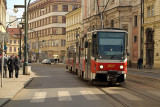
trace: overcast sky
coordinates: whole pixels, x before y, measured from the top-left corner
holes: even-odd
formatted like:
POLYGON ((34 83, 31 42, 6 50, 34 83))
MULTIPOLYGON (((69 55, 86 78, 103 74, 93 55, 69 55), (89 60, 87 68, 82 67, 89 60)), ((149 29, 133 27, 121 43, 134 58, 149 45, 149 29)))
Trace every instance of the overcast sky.
MULTIPOLYGON (((19 10, 18 13, 14 13, 13 11, 14 5, 24 5, 24 0, 7 0, 7 14, 14 16, 18 16, 16 17, 18 18, 22 17, 22 15, 24 11, 24 9, 22 8, 17 9, 19 10)), ((31 2, 35 1, 36 0, 31 0, 31 2)))

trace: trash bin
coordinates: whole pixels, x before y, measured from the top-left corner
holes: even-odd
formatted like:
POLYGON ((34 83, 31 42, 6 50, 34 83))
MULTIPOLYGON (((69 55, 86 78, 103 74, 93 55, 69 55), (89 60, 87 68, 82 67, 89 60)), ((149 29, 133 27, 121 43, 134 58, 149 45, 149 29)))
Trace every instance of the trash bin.
POLYGON ((30 75, 31 71, 31 66, 25 66, 25 75, 30 75))

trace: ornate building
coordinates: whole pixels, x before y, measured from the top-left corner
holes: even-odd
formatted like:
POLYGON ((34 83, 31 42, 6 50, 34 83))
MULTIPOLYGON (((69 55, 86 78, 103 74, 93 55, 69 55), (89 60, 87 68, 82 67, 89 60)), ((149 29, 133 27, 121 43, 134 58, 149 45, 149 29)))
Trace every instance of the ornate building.
POLYGON ((158 0, 145 0, 144 3, 144 50, 143 55, 144 63, 145 67, 154 68, 160 68, 160 38, 160 12, 159 7, 160 1, 158 0))
MULTIPOLYGON (((15 55, 13 56, 18 56, 19 55, 20 45, 20 29, 18 28, 7 28, 7 32, 9 32, 9 39, 7 44, 6 45, 7 49, 6 54, 8 56, 15 55)), ((21 43, 22 45, 22 42, 21 43)), ((22 48, 21 49, 22 51, 22 48)))
POLYGON ((7 6, 6 2, 8 1, 5 0, 0 0, 0 32, 6 32, 6 27, 5 29, 6 23, 6 14, 7 6))
POLYGON ((142 0, 104 0, 82 0, 82 23, 82 31, 84 34, 88 31, 90 31, 94 29, 95 28, 105 27, 114 28, 120 28, 125 30, 128 31, 128 51, 130 54, 130 56, 128 58, 128 65, 134 67, 137 65, 137 61, 140 56, 141 52, 140 44, 141 46, 141 34, 140 36, 141 28, 141 5, 140 1, 142 0), (101 23, 101 19, 102 19, 103 23, 101 23), (101 16, 101 12, 102 14, 103 12, 102 17, 101 16))
POLYGON ((66 19, 65 14, 66 14, 71 11, 76 7, 79 7, 81 3, 81 0, 66 0, 62 2, 62 0, 38 0, 30 4, 29 13, 29 25, 28 42, 30 45, 30 56, 32 59, 32 60, 39 56, 40 61, 41 60, 45 58, 52 59, 59 58, 61 62, 63 60, 64 60, 65 55, 66 35, 66 19), (43 9, 41 8, 42 6, 43 8, 43 9))
POLYGON ((75 44, 78 38, 80 37, 81 33, 81 8, 78 8, 74 10, 75 11, 70 12, 67 14, 66 15, 66 51, 68 51, 67 48, 75 44))

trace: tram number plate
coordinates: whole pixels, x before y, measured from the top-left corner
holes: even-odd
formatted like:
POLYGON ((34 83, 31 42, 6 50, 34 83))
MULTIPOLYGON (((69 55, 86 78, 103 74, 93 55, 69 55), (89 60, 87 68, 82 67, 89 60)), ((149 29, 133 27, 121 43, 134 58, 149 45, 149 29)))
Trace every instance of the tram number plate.
POLYGON ((108 64, 108 67, 115 67, 115 64, 108 64))

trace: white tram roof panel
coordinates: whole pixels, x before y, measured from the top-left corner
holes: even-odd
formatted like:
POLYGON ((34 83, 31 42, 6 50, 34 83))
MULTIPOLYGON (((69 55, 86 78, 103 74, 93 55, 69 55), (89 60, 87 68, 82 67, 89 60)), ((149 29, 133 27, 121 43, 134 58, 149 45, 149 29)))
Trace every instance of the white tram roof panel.
POLYGON ((114 32, 112 31, 117 32, 124 32, 128 33, 128 32, 122 29, 116 28, 105 28, 103 29, 96 29, 87 33, 87 34, 95 32, 114 32))

